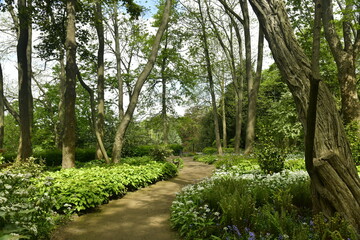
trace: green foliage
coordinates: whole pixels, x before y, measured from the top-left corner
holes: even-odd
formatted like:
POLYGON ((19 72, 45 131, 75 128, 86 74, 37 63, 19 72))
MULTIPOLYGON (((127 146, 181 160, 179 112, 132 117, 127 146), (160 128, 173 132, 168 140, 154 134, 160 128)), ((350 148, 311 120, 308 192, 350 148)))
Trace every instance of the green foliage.
POLYGON ((357 122, 353 122, 349 124, 345 127, 345 128, 349 143, 350 143, 351 151, 352 151, 352 155, 356 165, 360 165, 360 136, 359 131, 360 133, 360 127, 358 123, 357 122))
POLYGON ((206 147, 202 150, 203 154, 211 155, 212 154, 216 154, 217 153, 217 149, 213 147, 206 147))
POLYGON ((80 211, 95 207, 103 203, 108 201, 111 197, 115 197, 123 195, 128 191, 140 188, 154 182, 172 177, 177 174, 177 169, 175 165, 167 162, 163 163, 153 162, 145 165, 137 166, 131 166, 127 164, 123 164, 106 166, 97 166, 78 169, 68 169, 55 172, 49 172, 37 181, 37 187, 45 191, 51 191, 53 197, 58 200, 54 206, 55 210, 67 213, 76 211, 80 211), (41 184, 43 180, 49 178, 53 179, 53 185, 49 186, 41 184))
POLYGON ((174 155, 176 156, 180 156, 181 155, 183 150, 183 146, 180 144, 170 144, 166 146, 172 150, 174 155))
POLYGON ((172 154, 173 150, 164 145, 158 145, 160 146, 155 146, 155 148, 151 151, 150 156, 156 161, 164 161, 172 154))
POLYGON ((210 164, 212 164, 216 162, 220 156, 216 155, 198 155, 194 156, 193 160, 196 161, 205 163, 210 164))
POLYGON ((311 206, 307 205, 310 201, 310 195, 309 180, 305 171, 300 174, 294 173, 280 174, 269 176, 248 174, 240 175, 238 169, 233 169, 227 172, 218 171, 212 179, 206 180, 198 184, 187 186, 177 196, 171 208, 171 220, 173 227, 177 229, 184 239, 256 239, 276 239, 282 239, 286 238, 293 239, 307 239, 312 232, 309 215, 311 206))
MULTIPOLYGON (((13 166, 12 168, 2 172, 0 172, 0 239, 47 239, 49 233, 54 226, 56 214, 52 210, 55 201, 50 188, 45 191, 40 191, 38 186, 34 184, 35 177, 37 177, 41 170, 41 166, 30 161, 21 165, 21 168, 13 166)), ((44 178, 37 181, 37 185, 48 186, 49 188, 52 184, 51 178, 44 178)))
POLYGON ((257 151, 256 155, 259 165, 261 169, 264 173, 269 174, 280 172, 284 169, 286 156, 285 151, 274 146, 270 144, 268 145, 264 145, 259 149, 257 151))

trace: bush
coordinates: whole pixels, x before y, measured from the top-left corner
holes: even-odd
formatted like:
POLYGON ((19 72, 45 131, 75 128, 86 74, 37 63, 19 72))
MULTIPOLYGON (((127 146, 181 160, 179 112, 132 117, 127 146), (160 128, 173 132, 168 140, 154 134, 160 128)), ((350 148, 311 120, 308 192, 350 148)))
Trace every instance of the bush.
POLYGON ((167 157, 171 156, 172 152, 172 150, 168 148, 164 145, 160 145, 162 146, 157 146, 151 151, 150 156, 154 159, 152 160, 159 161, 164 161, 168 158, 167 157))
MULTIPOLYGON (((0 173, 0 239, 47 239, 49 233, 55 224, 54 218, 56 215, 52 210, 55 200, 52 195, 51 188, 48 188, 47 191, 41 191, 34 183, 34 179, 38 176, 42 169, 42 166, 38 164, 34 164, 34 159, 30 159, 30 161, 23 163, 21 167, 16 167, 16 164, 9 168, 5 171, 0 173)), ((38 185, 51 187, 52 183, 50 178, 44 178, 38 181, 38 185)))
POLYGON ((261 149, 257 151, 256 155, 259 165, 261 169, 264 173, 269 174, 280 172, 284 169, 285 163, 286 155, 284 151, 280 149, 270 145, 268 145, 261 148, 261 149))
POLYGON ((173 151, 173 155, 178 156, 182 155, 183 147, 182 145, 178 144, 170 144, 166 146, 173 151))
POLYGON ((205 154, 209 155, 216 154, 217 153, 217 149, 213 147, 206 147, 202 150, 203 154, 205 154))
POLYGON ((220 156, 216 155, 197 155, 192 159, 195 161, 201 162, 209 164, 213 164, 214 163, 218 160, 220 156))

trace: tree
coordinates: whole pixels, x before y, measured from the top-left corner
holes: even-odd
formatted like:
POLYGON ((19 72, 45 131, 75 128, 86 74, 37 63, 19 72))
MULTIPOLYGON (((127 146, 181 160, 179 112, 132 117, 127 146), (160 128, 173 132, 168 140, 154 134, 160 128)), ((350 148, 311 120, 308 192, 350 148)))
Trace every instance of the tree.
POLYGON ((19 94, 19 111, 21 135, 20 136, 17 160, 23 160, 31 156, 32 152, 31 140, 32 104, 31 81, 31 43, 31 33, 30 29, 31 27, 30 10, 30 6, 28 6, 26 0, 18 0, 18 41, 17 48, 18 70, 19 94))
POLYGON ((134 111, 136 107, 141 89, 144 83, 148 77, 155 63, 156 57, 159 49, 162 36, 166 29, 169 19, 172 2, 171 0, 167 0, 165 4, 164 12, 162 20, 157 32, 155 38, 150 55, 148 61, 143 70, 139 76, 137 80, 131 96, 130 102, 126 111, 117 128, 117 131, 115 137, 112 154, 112 158, 113 162, 118 162, 121 157, 121 152, 124 142, 124 137, 127 129, 132 119, 134 111))
POLYGON ((76 63, 76 46, 77 48, 75 37, 76 30, 75 27, 76 4, 76 0, 67 0, 66 5, 67 18, 66 29, 66 38, 65 42, 66 52, 66 79, 64 89, 64 98, 65 112, 63 121, 64 125, 62 153, 62 168, 71 168, 75 166, 75 162, 76 130, 75 102, 76 98, 76 89, 75 91, 76 83, 77 68, 76 63))
MULTIPOLYGON (((358 213, 360 210, 360 180, 351 156, 349 145, 346 138, 342 122, 337 112, 334 100, 330 92, 324 83, 320 82, 319 87, 316 127, 313 157, 311 167, 307 169, 311 179, 311 184, 314 210, 321 211, 327 216, 333 215, 335 211, 340 213, 360 232, 360 217, 358 213)), ((282 1, 249 0, 263 29, 266 38, 268 42, 276 63, 294 98, 296 105, 299 117, 305 130, 308 128, 306 120, 309 100, 308 99, 310 91, 310 80, 315 78, 312 73, 310 62, 297 42, 292 29, 282 1)))
POLYGON ((199 15, 197 18, 198 21, 201 26, 201 37, 202 45, 204 53, 205 61, 206 63, 207 77, 209 84, 209 89, 211 97, 212 110, 213 114, 213 119, 215 128, 214 128, 216 140, 216 145, 219 156, 220 155, 224 154, 223 153, 221 145, 220 133, 218 116, 216 103, 216 99, 214 85, 212 70, 211 63, 210 55, 209 53, 208 38, 206 30, 206 25, 205 18, 202 11, 202 7, 200 1, 201 0, 197 0, 198 9, 199 11, 199 15))
POLYGON ((4 143, 4 122, 5 118, 4 111, 4 91, 3 86, 4 86, 2 66, 0 62, 0 149, 3 149, 4 143))
POLYGON ((354 13, 355 2, 351 1, 346 1, 345 7, 341 9, 343 14, 341 19, 343 40, 342 42, 341 40, 336 27, 335 27, 333 10, 332 1, 322 1, 322 21, 323 23, 325 36, 328 43, 337 66, 338 74, 338 80, 341 92, 341 102, 343 118, 345 124, 349 124, 355 121, 359 127, 359 135, 360 133, 360 103, 357 90, 356 61, 360 48, 360 35, 359 30, 356 31, 352 25, 352 21, 355 20, 355 24, 359 24, 354 13))

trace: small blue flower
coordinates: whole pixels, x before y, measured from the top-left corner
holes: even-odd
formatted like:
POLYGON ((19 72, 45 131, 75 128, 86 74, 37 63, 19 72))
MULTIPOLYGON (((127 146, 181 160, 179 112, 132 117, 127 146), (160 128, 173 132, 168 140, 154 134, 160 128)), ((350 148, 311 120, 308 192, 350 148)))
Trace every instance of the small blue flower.
POLYGON ((233 229, 238 236, 239 237, 241 237, 241 234, 237 226, 235 225, 233 225, 233 229))
POLYGON ((249 236, 248 240, 255 240, 255 233, 253 232, 249 232, 249 236))

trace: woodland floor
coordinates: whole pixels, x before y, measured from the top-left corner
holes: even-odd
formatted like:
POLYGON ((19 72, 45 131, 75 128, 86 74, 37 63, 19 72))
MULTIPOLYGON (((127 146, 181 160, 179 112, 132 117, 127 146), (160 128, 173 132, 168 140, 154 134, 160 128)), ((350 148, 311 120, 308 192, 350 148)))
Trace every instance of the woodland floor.
POLYGON ((175 197, 176 193, 180 191, 183 186, 196 182, 210 175, 214 167, 203 163, 195 162, 190 158, 184 158, 184 168, 180 170, 179 175, 176 177, 166 181, 162 181, 148 187, 129 193, 120 199, 111 201, 107 204, 101 205, 96 211, 75 218, 66 225, 61 227, 54 232, 52 240, 174 240, 179 239, 177 232, 171 229, 169 220, 170 214, 170 206, 175 197))

